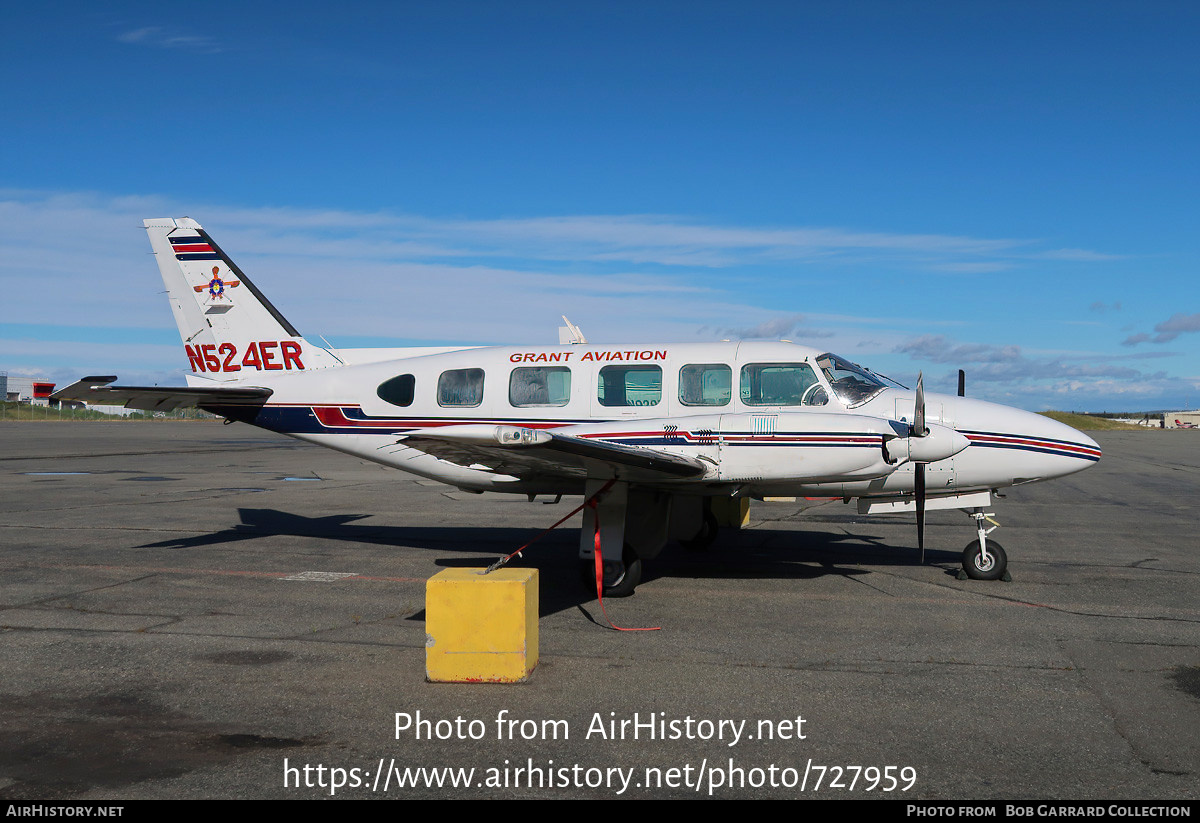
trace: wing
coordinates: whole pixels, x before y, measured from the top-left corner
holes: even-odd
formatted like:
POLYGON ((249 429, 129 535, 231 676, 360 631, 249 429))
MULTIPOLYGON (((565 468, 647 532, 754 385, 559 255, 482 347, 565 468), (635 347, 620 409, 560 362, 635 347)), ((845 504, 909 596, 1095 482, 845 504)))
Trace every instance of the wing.
POLYGON ((659 482, 702 478, 714 467, 699 459, 643 447, 615 443, 558 432, 511 426, 463 425, 413 431, 402 438, 402 444, 460 466, 485 469, 518 477, 545 476, 615 479, 643 482, 659 482))
POLYGON ((147 411, 169 411, 180 408, 200 407, 261 406, 273 393, 271 389, 256 387, 145 387, 108 385, 116 380, 116 376, 89 376, 81 379, 54 393, 51 398, 57 400, 67 400, 116 406, 147 411))

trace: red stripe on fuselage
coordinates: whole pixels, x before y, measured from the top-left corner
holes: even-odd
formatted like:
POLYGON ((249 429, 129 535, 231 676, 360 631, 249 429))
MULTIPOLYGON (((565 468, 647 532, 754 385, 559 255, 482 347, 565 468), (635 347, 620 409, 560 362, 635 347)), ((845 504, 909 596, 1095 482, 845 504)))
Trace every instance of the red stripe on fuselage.
POLYGON ((1049 450, 1057 450, 1099 457, 1103 454, 1098 450, 1083 446, 1024 438, 999 436, 967 435, 969 442, 982 444, 993 443, 999 445, 1014 445, 1029 446, 1049 450))
POLYGON ((431 428, 475 424, 516 425, 526 428, 545 429, 578 424, 569 422, 541 421, 517 422, 502 420, 474 419, 454 419, 456 420, 409 418, 377 418, 359 419, 347 417, 345 413, 346 409, 361 411, 359 406, 306 406, 306 404, 268 404, 273 406, 306 407, 311 408, 320 423, 328 427, 373 428, 431 428))

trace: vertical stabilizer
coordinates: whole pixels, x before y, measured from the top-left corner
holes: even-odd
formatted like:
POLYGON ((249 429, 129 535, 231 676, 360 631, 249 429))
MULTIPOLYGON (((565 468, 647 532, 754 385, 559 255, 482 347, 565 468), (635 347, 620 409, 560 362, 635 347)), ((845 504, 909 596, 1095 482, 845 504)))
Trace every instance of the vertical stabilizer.
POLYGON ((251 379, 268 373, 301 371, 338 365, 336 358, 323 349, 308 342, 215 243, 198 223, 188 218, 157 218, 144 221, 185 349, 191 371, 198 378, 220 381, 251 379))

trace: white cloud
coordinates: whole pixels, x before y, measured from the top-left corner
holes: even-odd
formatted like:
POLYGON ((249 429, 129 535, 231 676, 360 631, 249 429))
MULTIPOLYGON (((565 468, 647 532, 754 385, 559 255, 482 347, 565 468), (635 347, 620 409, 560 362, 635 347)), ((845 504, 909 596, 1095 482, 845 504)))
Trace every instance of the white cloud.
POLYGON ((1153 336, 1145 332, 1129 335, 1121 344, 1126 346, 1135 346, 1144 342, 1164 343, 1171 342, 1183 334, 1200 332, 1200 313, 1192 314, 1175 313, 1167 320, 1156 324, 1153 329, 1158 333, 1153 336))
POLYGON ((1118 376, 1095 362, 1001 346, 952 341, 941 335, 912 336, 912 330, 969 326, 961 311, 933 307, 937 289, 910 300, 894 300, 902 287, 893 274, 876 275, 878 261, 887 258, 896 267, 974 266, 981 271, 1030 251, 1028 242, 928 234, 901 235, 836 229, 720 226, 652 215, 594 216, 492 220, 441 219, 376 212, 237 207, 176 202, 165 198, 0 190, 0 273, 6 288, 0 323, 96 329, 98 346, 62 343, 50 331, 32 345, 5 343, 3 368, 33 365, 66 370, 155 375, 185 366, 177 348, 113 343, 117 329, 175 330, 140 223, 144 217, 193 214, 301 332, 349 347, 357 338, 458 343, 554 343, 561 314, 569 316, 594 342, 700 340, 727 337, 786 337, 863 358, 887 372, 901 372, 909 358, 972 368, 973 380, 995 400, 1059 377, 1091 382, 1118 376), (864 261, 871 266, 832 276, 829 265, 848 267, 864 261), (838 313, 866 308, 896 311, 896 315, 838 313))
POLYGON ((666 267, 716 268, 785 262, 858 263, 886 260, 932 271, 991 272, 1016 266, 1036 240, 978 238, 948 235, 880 233, 817 227, 788 228, 721 226, 665 215, 591 215, 482 220, 442 219, 374 212, 264 208, 247 209, 215 206, 204 209, 204 223, 227 225, 252 244, 310 257, 351 255, 366 259, 453 257, 457 256, 596 263, 654 264, 666 267))
POLYGON ((1177 338, 1180 334, 1200 332, 1200 313, 1188 315, 1178 313, 1173 315, 1166 321, 1156 324, 1154 328, 1158 333, 1155 337, 1155 342, 1159 343, 1170 342, 1177 338))
POLYGON ((722 327, 714 330, 716 334, 724 338, 737 339, 798 339, 827 338, 833 336, 832 332, 812 328, 806 325, 806 318, 802 315, 792 315, 775 317, 762 321, 753 326, 736 328, 722 327))
POLYGON ((158 26, 149 26, 126 31, 116 36, 117 41, 128 44, 142 45, 165 49, 179 49, 201 53, 214 53, 222 51, 210 37, 191 34, 182 34, 177 31, 158 26))
MULTIPOLYGON (((1099 353, 1030 352, 1016 345, 961 343, 940 335, 925 335, 904 341, 894 349, 919 361, 950 365, 966 370, 969 395, 1025 407, 1058 408, 1096 408, 1100 404, 1122 402, 1145 404, 1147 409, 1170 404, 1166 399, 1190 390, 1194 381, 1170 375, 1163 371, 1149 372, 1117 361, 1151 359, 1137 355, 1115 356, 1099 353)), ((930 380, 927 374, 927 385, 949 391, 956 377, 953 371, 930 380)))
POLYGON ((1103 253, 1084 249, 1063 248, 1035 253, 1031 257, 1038 259, 1089 262, 1103 262, 1127 259, 1128 256, 1103 253))
POLYGON ((939 263, 931 266, 931 270, 954 273, 983 274, 1008 270, 1014 268, 1017 264, 1010 262, 973 262, 939 263))
MULTIPOLYGON (((757 257, 834 257, 868 249, 889 255, 981 254, 1015 246, 1019 242, 934 235, 900 235, 828 229, 751 228, 693 224, 674 218, 637 215, 484 220, 446 220, 373 212, 182 205, 160 197, 107 197, 95 194, 0 191, 0 242, 7 250, 0 267, 7 283, 5 318, 11 322, 50 322, 88 326, 169 326, 140 227, 142 217, 191 213, 200 217, 221 243, 299 327, 333 336, 350 334, 445 340, 466 334, 475 342, 551 337, 562 312, 588 327, 590 338, 695 339, 697 327, 749 330, 778 316, 802 281, 778 282, 776 275, 757 275, 762 288, 771 288, 776 305, 769 308, 737 299, 735 289, 750 276, 741 270, 733 278, 711 267, 737 261, 745 268, 757 257), (53 310, 48 313, 47 292, 53 293, 53 310)), ((811 312, 822 323, 889 322, 811 312)), ((830 307, 843 302, 831 294, 830 307)))

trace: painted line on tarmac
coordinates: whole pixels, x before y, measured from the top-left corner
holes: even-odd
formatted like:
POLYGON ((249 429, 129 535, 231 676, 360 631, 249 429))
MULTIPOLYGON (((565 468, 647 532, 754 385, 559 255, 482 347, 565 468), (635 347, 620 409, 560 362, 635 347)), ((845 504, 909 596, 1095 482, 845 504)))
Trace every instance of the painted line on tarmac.
POLYGON ((179 567, 148 567, 93 564, 22 564, 45 568, 72 569, 94 569, 132 573, 203 574, 233 576, 258 577, 272 579, 290 579, 303 582, 330 582, 351 581, 378 582, 425 583, 425 578, 360 575, 351 573, 305 572, 277 572, 245 570, 211 569, 179 567), (328 578, 330 574, 344 575, 334 579, 328 578))

